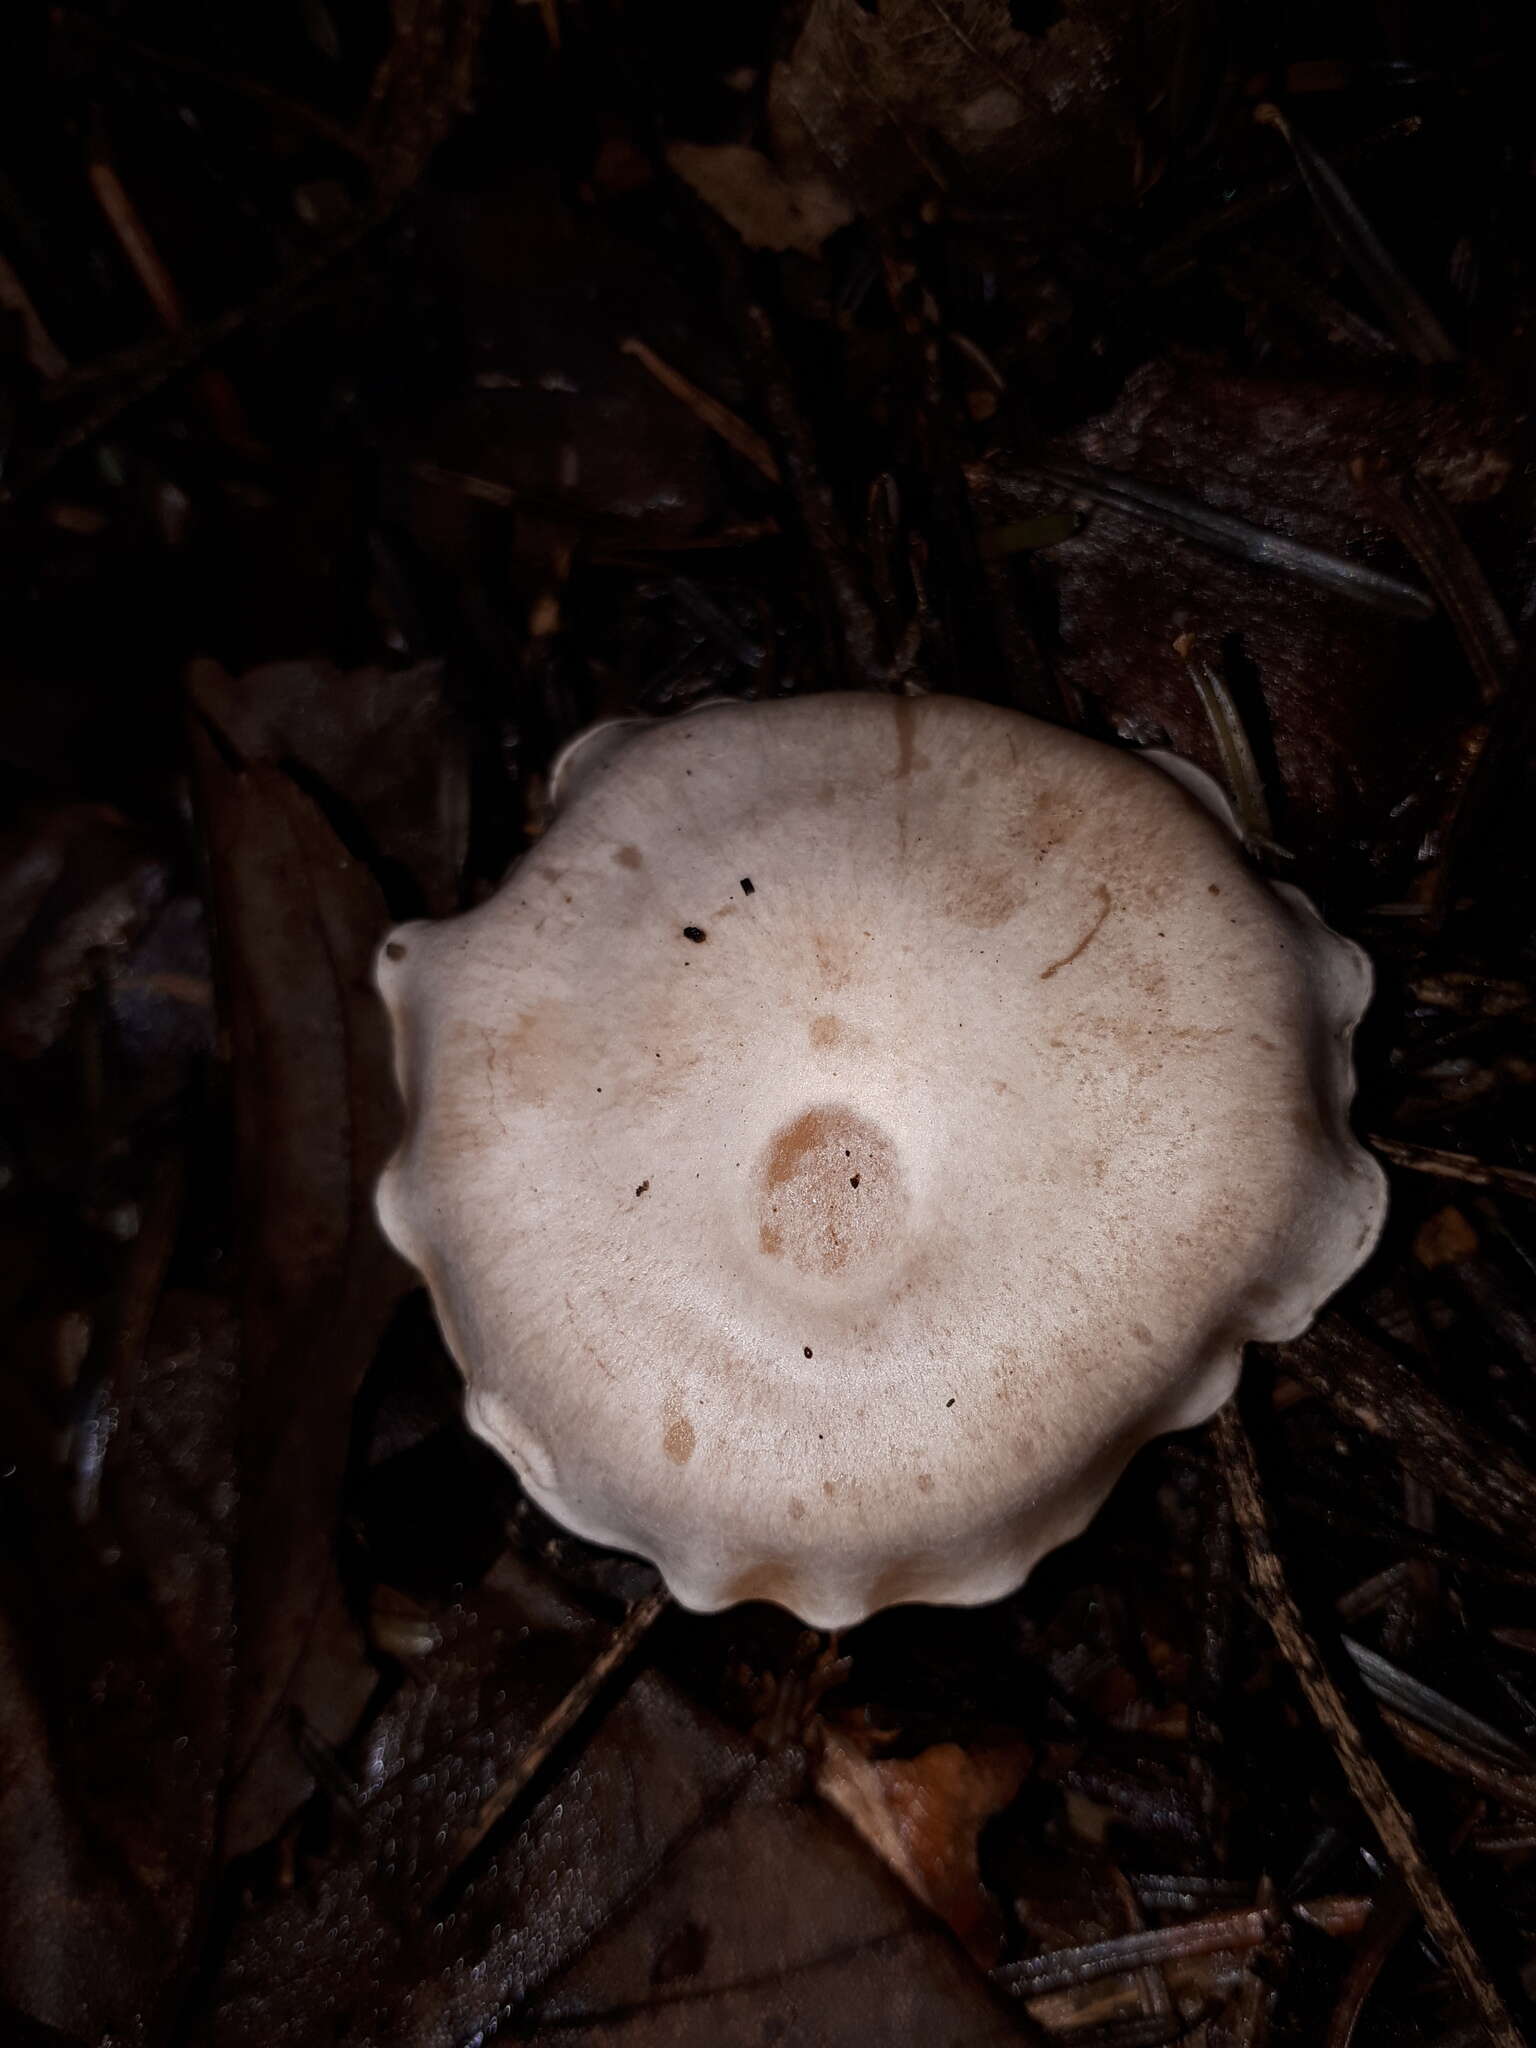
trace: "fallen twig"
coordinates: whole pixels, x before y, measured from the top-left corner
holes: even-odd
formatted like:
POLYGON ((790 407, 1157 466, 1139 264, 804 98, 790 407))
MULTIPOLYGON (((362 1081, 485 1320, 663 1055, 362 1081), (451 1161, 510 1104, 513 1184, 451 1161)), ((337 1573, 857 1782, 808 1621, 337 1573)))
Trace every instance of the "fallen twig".
POLYGON ((507 1814, 535 1774, 592 1703, 603 1685, 628 1660, 668 1604, 666 1588, 660 1586, 635 1602, 609 1642, 537 1728, 507 1774, 481 1806, 475 1820, 462 1831, 457 1847, 456 1865, 463 1862, 507 1814))
POLYGON ((1344 1636, 1343 1645, 1371 1694, 1386 1708, 1482 1761, 1496 1766, 1536 1786, 1536 1760, 1509 1737, 1399 1667, 1367 1645, 1344 1636))
MULTIPOLYGON (((1423 572, 1453 625, 1486 714, 1504 701, 1518 658, 1518 643, 1503 610, 1442 500, 1429 488, 1410 476, 1399 492, 1387 488, 1359 458, 1350 465, 1353 479, 1371 513, 1392 531, 1423 572)), ((1440 821, 1427 841, 1432 862, 1415 887, 1412 902, 1436 923, 1442 920, 1451 898, 1455 853, 1472 805, 1470 799, 1492 733, 1489 720, 1475 718, 1462 732, 1444 774, 1440 821)))
POLYGON ((153 69, 198 80, 264 111, 277 125, 324 140, 371 171, 375 168, 365 142, 344 124, 305 102, 297 101, 258 80, 227 72, 194 56, 149 44, 75 8, 62 8, 54 13, 59 26, 72 34, 83 34, 111 50, 136 59, 153 69))
POLYGON ((1456 362, 1459 354, 1430 308, 1400 270, 1338 174, 1306 138, 1295 129, 1277 107, 1267 103, 1255 108, 1255 119, 1275 129, 1293 153, 1300 176, 1324 224, 1378 306, 1391 329, 1416 360, 1426 365, 1456 362))
POLYGON ((1283 851, 1275 846, 1272 820, 1256 757, 1234 700, 1218 670, 1196 653, 1194 635, 1182 634, 1174 644, 1210 725, 1230 797, 1244 838, 1250 846, 1271 852, 1283 851))
POLYGON ((1490 2040, 1503 2048, 1525 2048, 1525 2040, 1494 1984, 1489 1971, 1423 1851, 1413 1819, 1369 1751, 1339 1687, 1324 1666, 1290 1589, 1271 1535, 1256 1459, 1235 1402, 1228 1402, 1213 1424, 1255 1597, 1352 1790, 1407 1887, 1418 1910, 1490 2040))
MULTIPOLYGON (((1434 601, 1417 587, 1329 551, 1302 543, 1208 506, 1188 495, 1118 473, 1051 457, 1019 463, 1027 479, 1042 479, 1109 509, 1263 570, 1283 573, 1392 616, 1422 621, 1434 615, 1434 601)), ((982 473, 1006 492, 1018 493, 1021 480, 998 470, 982 473)))
POLYGON ((4 256, 0 253, 0 309, 16 315, 21 323, 27 359, 41 378, 52 381, 64 375, 69 367, 68 360, 54 342, 21 278, 4 256))
POLYGON ((1160 1928, 1141 1930, 1079 1947, 1058 1949, 1001 1966, 992 1973, 993 1979, 1018 1996, 1031 1997, 1177 1960, 1260 1946, 1278 1930, 1279 1918, 1271 1912, 1249 1909, 1160 1928))
POLYGON ((1536 1199, 1536 1173, 1516 1168, 1489 1164, 1468 1155, 1438 1148, 1414 1145, 1372 1133, 1368 1141, 1373 1149, 1391 1165, 1438 1178, 1489 1188, 1525 1199, 1536 1199))
POLYGON ((743 322, 763 394, 763 403, 782 453, 784 479, 794 495, 808 542, 825 580, 838 625, 842 651, 854 680, 866 687, 887 688, 890 674, 882 652, 879 632, 837 504, 819 470, 811 437, 782 362, 772 323, 762 306, 750 302, 744 309, 743 322))
POLYGON ((1495 702, 1506 689, 1519 648, 1513 631, 1480 566, 1438 493, 1411 476, 1399 491, 1389 489, 1361 458, 1350 464, 1350 475, 1370 513, 1391 530, 1427 579, 1454 628, 1485 705, 1495 702))
MULTIPOLYGON (((429 53, 438 59, 435 69, 423 58, 383 140, 365 145, 379 167, 375 197, 355 217, 265 290, 201 324, 171 332, 151 346, 137 345, 102 363, 57 379, 47 395, 65 402, 85 392, 99 395, 45 447, 18 465, 15 476, 0 487, 0 504, 14 501, 46 477, 70 453, 96 439, 126 413, 199 364, 217 348, 247 330, 291 313, 309 287, 389 220, 461 108, 466 96, 488 0, 466 0, 455 34, 428 39, 429 53)), ((423 41, 419 25, 408 36, 414 47, 423 41)))
POLYGON ((1457 1416, 1413 1371, 1334 1313, 1320 1318, 1304 1336, 1275 1350, 1285 1369, 1314 1389, 1368 1433, 1411 1448, 1414 1473, 1467 1515, 1529 1553, 1536 1542, 1536 1475, 1492 1436, 1457 1416))
POLYGON ((621 352, 634 358, 674 397, 684 404, 696 417, 775 485, 782 481, 779 467, 766 441, 727 406, 697 386, 636 337, 629 337, 620 343, 621 352))
MULTIPOLYGON (((180 291, 149 230, 112 162, 97 154, 88 165, 87 178, 102 213, 163 328, 170 333, 181 333, 187 325, 180 291)), ((197 387, 206 416, 220 438, 231 448, 247 452, 254 443, 238 394, 223 370, 207 365, 198 373, 197 387)))

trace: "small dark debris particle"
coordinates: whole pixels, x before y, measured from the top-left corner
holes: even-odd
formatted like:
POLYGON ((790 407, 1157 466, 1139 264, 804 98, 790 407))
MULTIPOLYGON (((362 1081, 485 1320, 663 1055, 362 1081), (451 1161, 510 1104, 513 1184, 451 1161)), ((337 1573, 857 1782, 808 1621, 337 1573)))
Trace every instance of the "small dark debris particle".
POLYGON ((391 941, 386 944, 385 951, 386 957, 392 961, 397 961, 406 957, 406 948, 402 943, 391 941))
POLYGON ((811 1359, 813 1355, 811 1347, 807 1346, 803 1347, 805 1359, 811 1359))
POLYGON ((649 1190, 651 1184, 648 1179, 637 1186, 635 1190, 636 1197, 639 1197, 649 1190))
POLYGON ((860 1184, 860 1173, 854 1173, 850 1178, 850 1185, 856 1189, 860 1184))
POLYGON ((744 894, 749 896, 755 893, 753 881, 748 877, 743 877, 740 881, 740 886, 744 894))
POLYGON ((949 1397, 946 1403, 946 1408, 952 1408, 956 1403, 956 1397, 949 1397))
POLYGON ((705 942, 707 934, 703 929, 694 925, 688 925, 683 928, 682 935, 687 939, 696 944, 705 942))

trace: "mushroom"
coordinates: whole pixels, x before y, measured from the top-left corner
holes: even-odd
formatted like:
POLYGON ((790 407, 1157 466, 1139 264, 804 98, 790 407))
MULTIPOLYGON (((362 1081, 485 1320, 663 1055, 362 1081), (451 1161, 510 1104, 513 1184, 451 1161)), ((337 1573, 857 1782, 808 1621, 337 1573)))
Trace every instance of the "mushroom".
POLYGON ((1368 1254, 1384 1218, 1384 1176, 1349 1133, 1352 1033, 1370 994, 1369 964, 1296 893, 1250 871, 1210 779, 976 701, 831 694, 769 704, 733 703, 594 729, 556 764, 554 822, 493 898, 463 917, 395 931, 380 960, 408 1126, 378 1194, 386 1234, 423 1275, 466 1382, 469 1423, 510 1460, 536 1503, 581 1536, 652 1558, 683 1605, 705 1610, 760 1597, 830 1629, 902 1601, 982 1603, 1018 1587, 1040 1556, 1084 1527, 1137 1447, 1209 1416, 1235 1387, 1244 1343, 1292 1339, 1368 1254))

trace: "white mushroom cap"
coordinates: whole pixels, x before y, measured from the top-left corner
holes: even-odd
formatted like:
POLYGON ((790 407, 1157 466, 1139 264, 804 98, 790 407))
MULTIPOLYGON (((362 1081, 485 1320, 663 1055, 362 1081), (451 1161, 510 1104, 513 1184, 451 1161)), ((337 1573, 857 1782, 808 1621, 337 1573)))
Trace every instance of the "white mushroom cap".
POLYGON ((653 1558, 682 1603, 702 1610, 762 1597, 831 1628, 904 1600, 979 1602, 1004 1594, 1091 1517, 1132 1453, 1156 1433, 1204 1420, 1234 1387, 1244 1342, 1292 1338, 1370 1251, 1384 1215, 1384 1176, 1348 1133, 1351 1035, 1370 993, 1367 961, 1299 898, 1254 876, 1227 828, 1178 781, 1133 755, 976 701, 827 695, 609 727, 564 761, 556 821, 489 903, 448 923, 404 926, 385 947, 379 978, 394 1019, 409 1132, 379 1191, 385 1231, 424 1275, 466 1381, 470 1423, 509 1458, 536 1502, 579 1534, 653 1558))

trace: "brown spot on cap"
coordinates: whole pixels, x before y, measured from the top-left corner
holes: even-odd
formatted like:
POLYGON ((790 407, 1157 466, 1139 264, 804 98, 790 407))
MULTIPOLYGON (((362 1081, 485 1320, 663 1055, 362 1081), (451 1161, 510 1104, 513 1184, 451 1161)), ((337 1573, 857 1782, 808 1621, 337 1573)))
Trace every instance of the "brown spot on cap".
POLYGON ((852 964, 840 950, 835 939, 826 933, 814 933, 813 940, 818 967, 825 987, 834 991, 846 987, 852 975, 852 964))
POLYGON ((690 1422, 684 1417, 679 1416, 668 1424, 663 1435, 663 1448, 667 1457, 676 1464, 684 1465, 692 1458, 696 1443, 696 1434, 690 1422))
POLYGON ((954 860, 940 875, 942 910, 957 922, 975 930, 993 930, 1007 921, 1022 907, 1032 884, 1026 872, 1014 866, 1000 866, 968 858, 954 860))
POLYGON ((635 845, 625 845, 616 849, 612 856, 613 863, 627 869, 637 870, 644 865, 643 855, 635 845))
POLYGON ((837 1043, 843 1032, 842 1024, 835 1015, 820 1015, 812 1020, 809 1030, 810 1043, 817 1048, 829 1048, 837 1043))
POLYGON ((905 1175, 891 1138, 873 1122, 844 1105, 825 1105, 808 1110, 778 1130, 766 1145, 759 1164, 759 1246, 766 1254, 783 1256, 803 1272, 830 1276, 892 1247, 900 1233, 908 1211, 905 1175))

